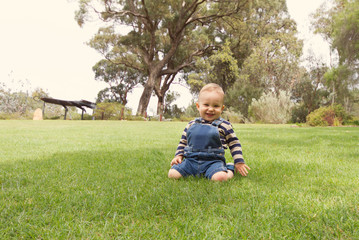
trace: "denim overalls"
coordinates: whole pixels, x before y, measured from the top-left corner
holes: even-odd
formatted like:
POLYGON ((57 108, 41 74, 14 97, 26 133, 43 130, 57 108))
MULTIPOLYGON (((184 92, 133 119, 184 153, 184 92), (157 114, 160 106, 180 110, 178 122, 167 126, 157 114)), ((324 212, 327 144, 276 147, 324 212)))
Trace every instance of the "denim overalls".
POLYGON ((224 120, 221 118, 213 121, 211 125, 201 124, 201 118, 197 118, 192 126, 188 129, 187 134, 187 146, 184 150, 184 158, 192 158, 198 160, 221 160, 225 162, 224 151, 220 138, 218 127, 224 120))
POLYGON ((190 176, 194 176, 205 175, 206 178, 211 179, 214 174, 221 171, 227 171, 224 154, 225 152, 222 145, 219 134, 218 127, 224 120, 221 118, 213 121, 211 125, 206 124, 202 124, 201 118, 197 118, 192 126, 188 129, 187 134, 187 146, 184 150, 184 159, 182 163, 177 165, 173 165, 172 168, 178 171, 183 177, 190 176))

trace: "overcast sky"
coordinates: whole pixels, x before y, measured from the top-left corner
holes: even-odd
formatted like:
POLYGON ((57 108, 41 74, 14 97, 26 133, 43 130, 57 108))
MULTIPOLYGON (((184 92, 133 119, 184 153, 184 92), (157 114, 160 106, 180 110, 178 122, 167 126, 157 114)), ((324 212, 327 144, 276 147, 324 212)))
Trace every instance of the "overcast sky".
MULTIPOLYGON (((19 86, 12 85, 20 80, 33 89, 40 87, 46 90, 52 97, 67 100, 78 100, 83 99, 91 101, 95 101, 98 91, 104 88, 105 84, 94 80, 94 74, 91 67, 102 58, 97 52, 85 44, 96 32, 101 22, 86 24, 83 28, 79 27, 74 19, 74 13, 77 8, 77 3, 73 1, 61 0, 14 0, 8 1, 2 0, 0 4, 0 28, 1 32, 0 43, 0 81, 16 90, 19 86)), ((286 0, 291 17, 298 23, 298 29, 301 33, 300 37, 305 39, 305 54, 308 48, 312 48, 318 55, 328 58, 328 45, 322 42, 320 37, 311 35, 309 28, 310 23, 309 14, 319 7, 325 0, 286 0)), ((176 102, 180 107, 187 106, 191 98, 190 94, 177 84, 174 89, 181 92, 181 98, 176 102)), ((137 89, 129 98, 129 107, 136 111, 141 89, 137 89)), ((156 99, 153 99, 149 112, 154 112, 156 99)))

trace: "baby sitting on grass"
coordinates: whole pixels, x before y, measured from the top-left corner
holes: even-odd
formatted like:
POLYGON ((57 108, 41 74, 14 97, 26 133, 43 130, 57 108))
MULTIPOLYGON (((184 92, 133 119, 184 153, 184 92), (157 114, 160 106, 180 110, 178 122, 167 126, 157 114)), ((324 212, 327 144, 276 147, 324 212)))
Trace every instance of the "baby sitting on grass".
POLYGON ((204 86, 200 92, 198 101, 196 105, 200 115, 196 120, 190 121, 184 130, 174 158, 171 162, 171 168, 168 174, 169 178, 177 179, 188 176, 198 176, 203 175, 210 180, 219 181, 227 181, 233 177, 235 171, 239 172, 242 176, 247 176, 249 168, 244 162, 243 158, 241 145, 233 130, 232 125, 227 121, 220 117, 224 108, 224 93, 222 88, 218 84, 211 83, 204 86), (224 151, 228 146, 234 160, 234 164, 226 164, 225 155, 224 151))

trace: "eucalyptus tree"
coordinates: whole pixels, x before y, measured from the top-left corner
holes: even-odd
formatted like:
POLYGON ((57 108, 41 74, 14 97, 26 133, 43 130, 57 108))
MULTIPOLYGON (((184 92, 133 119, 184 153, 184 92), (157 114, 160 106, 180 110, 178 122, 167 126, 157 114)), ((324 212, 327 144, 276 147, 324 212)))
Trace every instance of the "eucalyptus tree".
POLYGON ((159 1, 133 0, 102 0, 98 1, 92 0, 79 0, 80 7, 76 14, 77 22, 81 25, 88 21, 92 11, 98 14, 101 20, 106 22, 111 26, 99 30, 98 34, 90 41, 90 46, 102 53, 104 57, 114 63, 123 65, 141 72, 147 77, 137 111, 138 114, 144 115, 155 87, 163 76, 170 76, 192 65, 194 57, 203 55, 213 49, 215 39, 210 35, 214 30, 212 26, 215 21, 234 14, 247 7, 248 0, 229 0, 225 1, 207 0, 163 0, 159 1), (118 31, 120 26, 126 26, 131 30, 126 34, 118 31))
POLYGON ((359 1, 346 1, 343 7, 342 11, 338 12, 334 17, 333 42, 333 46, 338 50, 340 62, 355 67, 358 71, 359 63, 359 1))
POLYGON ((318 108, 323 104, 327 104, 327 100, 329 95, 329 91, 325 87, 326 81, 324 77, 329 67, 323 62, 323 60, 315 55, 314 52, 310 52, 309 56, 306 59, 306 66, 301 68, 302 69, 298 72, 299 76, 299 81, 295 85, 291 93, 292 95, 292 101, 296 102, 297 104, 293 110, 292 121, 295 122, 306 122, 306 116, 311 112, 318 108))
POLYGON ((298 80, 298 67, 302 49, 302 41, 298 40, 296 36, 296 23, 290 17, 288 13, 285 0, 277 0, 271 1, 259 0, 253 2, 250 9, 241 12, 229 18, 224 18, 217 22, 221 29, 216 36, 222 42, 229 41, 229 55, 233 57, 237 64, 238 74, 235 81, 230 82, 226 87, 227 91, 226 105, 240 111, 243 115, 248 116, 248 108, 253 98, 257 99, 266 91, 274 91, 278 96, 279 90, 290 90, 298 80))
POLYGON ((239 70, 238 66, 237 61, 234 57, 232 52, 229 46, 229 41, 228 41, 222 45, 221 49, 214 51, 212 55, 207 58, 203 59, 204 58, 197 59, 196 65, 196 69, 192 73, 188 74, 187 81, 191 88, 192 92, 198 93, 203 86, 207 83, 212 82, 219 84, 223 88, 224 92, 228 92, 227 91, 239 77, 239 70))
POLYGON ((346 110, 350 110, 352 103, 355 89, 358 89, 359 79, 358 75, 359 73, 359 29, 358 25, 359 17, 359 2, 351 0, 332 0, 330 5, 322 4, 312 16, 313 20, 314 32, 319 34, 329 43, 332 55, 337 56, 336 60, 331 59, 331 67, 325 75, 326 80, 326 86, 331 92, 330 96, 331 98, 332 104, 339 103, 345 106, 346 110))
POLYGON ((144 81, 144 76, 139 72, 133 69, 120 64, 116 64, 108 60, 103 59, 93 66, 93 70, 95 73, 95 79, 106 83, 110 86, 98 92, 97 102, 114 102, 122 104, 120 118, 123 119, 124 115, 125 107, 128 101, 127 98, 128 94, 140 83, 142 84, 144 81))
POLYGON ((95 74, 95 79, 107 83, 109 87, 104 89, 99 92, 97 102, 101 102, 105 100, 112 102, 116 102, 120 103, 124 106, 128 103, 127 97, 138 84, 142 84, 144 81, 144 76, 140 74, 140 72, 134 70, 134 69, 126 67, 122 65, 116 64, 108 60, 104 59, 96 63, 92 68, 95 74))

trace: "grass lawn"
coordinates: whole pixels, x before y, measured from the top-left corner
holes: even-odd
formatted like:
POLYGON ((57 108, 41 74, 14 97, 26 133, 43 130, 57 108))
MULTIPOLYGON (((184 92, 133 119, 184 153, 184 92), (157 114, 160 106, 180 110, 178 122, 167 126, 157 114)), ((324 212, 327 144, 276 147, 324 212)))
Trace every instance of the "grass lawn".
MULTIPOLYGON (((359 128, 344 127, 330 128, 293 128, 288 125, 233 125, 242 145, 246 162, 252 169, 248 177, 237 176, 226 183, 213 182, 200 178, 188 178, 177 181, 166 178, 170 163, 186 123, 174 122, 68 121, 0 121, 0 239, 359 239, 359 128)), ((230 153, 226 152, 227 160, 231 160, 230 153)))

